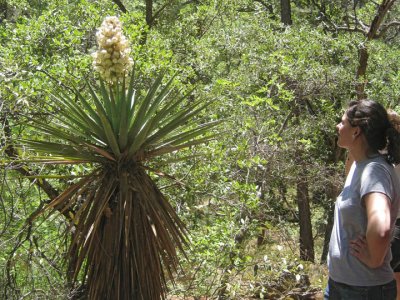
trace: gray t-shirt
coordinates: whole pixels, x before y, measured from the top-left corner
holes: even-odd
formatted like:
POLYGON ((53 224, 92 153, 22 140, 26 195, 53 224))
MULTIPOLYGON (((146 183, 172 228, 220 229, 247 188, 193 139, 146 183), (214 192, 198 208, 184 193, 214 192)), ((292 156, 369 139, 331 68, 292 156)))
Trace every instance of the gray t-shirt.
POLYGON ((386 162, 383 157, 379 156, 374 157, 360 162, 353 163, 341 194, 337 197, 335 208, 334 223, 330 241, 328 258, 329 276, 335 281, 356 286, 368 286, 385 284, 393 280, 393 272, 390 266, 391 255, 390 248, 386 256, 384 262, 380 267, 373 269, 369 268, 355 257, 350 254, 350 241, 357 238, 357 236, 366 234, 367 224, 366 210, 362 200, 363 196, 372 192, 378 192, 387 195, 391 202, 391 220, 393 226, 397 215, 400 199, 400 188, 399 181, 393 167, 386 162))

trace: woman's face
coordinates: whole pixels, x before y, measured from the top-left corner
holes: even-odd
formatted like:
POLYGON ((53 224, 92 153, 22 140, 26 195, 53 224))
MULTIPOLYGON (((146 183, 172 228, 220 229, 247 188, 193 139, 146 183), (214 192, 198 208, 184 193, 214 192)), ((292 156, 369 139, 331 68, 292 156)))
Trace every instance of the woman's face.
POLYGON ((339 147, 348 149, 352 144, 354 140, 354 133, 356 132, 357 128, 352 126, 351 125, 348 120, 346 115, 345 113, 342 117, 341 122, 336 125, 336 127, 338 131, 338 139, 337 143, 339 147))

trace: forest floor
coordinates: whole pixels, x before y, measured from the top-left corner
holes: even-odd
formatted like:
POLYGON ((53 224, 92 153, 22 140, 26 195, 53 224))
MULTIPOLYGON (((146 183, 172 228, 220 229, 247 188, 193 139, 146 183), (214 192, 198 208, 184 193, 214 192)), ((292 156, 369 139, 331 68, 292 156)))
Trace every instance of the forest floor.
MULTIPOLYGON (((259 297, 244 297, 242 296, 234 298, 224 298, 227 300, 256 300, 260 299, 275 300, 323 300, 323 291, 317 290, 302 291, 301 289, 295 289, 282 295, 275 294, 261 298, 259 297)), ((186 297, 170 296, 167 300, 214 300, 218 298, 212 297, 201 296, 199 297, 186 297)))
MULTIPOLYGON (((261 299, 278 300, 323 300, 324 296, 322 291, 312 291, 305 292, 294 290, 286 294, 278 296, 270 297, 258 298, 260 297, 242 297, 232 298, 232 300, 257 300, 261 299)), ((172 296, 167 299, 170 300, 213 300, 217 298, 212 298, 203 296, 199 297, 182 297, 172 296)))

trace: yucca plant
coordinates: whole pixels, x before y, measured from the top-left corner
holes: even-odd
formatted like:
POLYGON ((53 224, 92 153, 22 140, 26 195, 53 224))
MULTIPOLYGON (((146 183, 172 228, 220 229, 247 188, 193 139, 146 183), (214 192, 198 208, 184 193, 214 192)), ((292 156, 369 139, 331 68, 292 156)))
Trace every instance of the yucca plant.
POLYGON ((188 95, 175 90, 173 77, 165 82, 162 74, 156 78, 146 93, 135 89, 135 75, 126 78, 132 64, 126 39, 122 33, 121 24, 116 17, 107 17, 97 34, 99 49, 94 56, 95 67, 101 76, 96 86, 87 82, 88 97, 77 90, 73 93, 59 89, 50 96, 58 112, 51 124, 34 119, 33 126, 48 138, 41 140, 26 140, 22 143, 27 149, 43 154, 39 160, 45 163, 70 164, 91 164, 92 172, 83 176, 54 199, 42 210, 52 212, 70 209, 75 212, 71 224, 71 242, 67 258, 69 277, 72 283, 80 282, 86 288, 85 299, 143 299, 148 300, 166 298, 166 280, 172 277, 178 265, 177 250, 183 251, 187 240, 187 231, 173 208, 159 189, 149 174, 148 163, 156 157, 211 140, 214 136, 207 133, 218 121, 193 124, 193 120, 209 103, 186 101, 188 95))

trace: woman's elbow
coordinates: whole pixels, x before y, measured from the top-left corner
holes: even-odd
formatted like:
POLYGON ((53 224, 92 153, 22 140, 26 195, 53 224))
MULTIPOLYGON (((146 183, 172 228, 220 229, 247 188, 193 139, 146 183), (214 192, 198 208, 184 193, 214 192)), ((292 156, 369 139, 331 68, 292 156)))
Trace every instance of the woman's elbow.
POLYGON ((367 264, 368 267, 372 269, 374 269, 378 268, 382 266, 384 262, 384 256, 383 258, 379 258, 371 259, 367 264))
POLYGON ((384 264, 386 255, 389 250, 390 246, 391 234, 391 230, 386 230, 388 231, 383 231, 380 235, 378 240, 375 240, 375 246, 371 253, 372 254, 370 258, 368 266, 371 268, 378 268, 382 266, 384 264))

